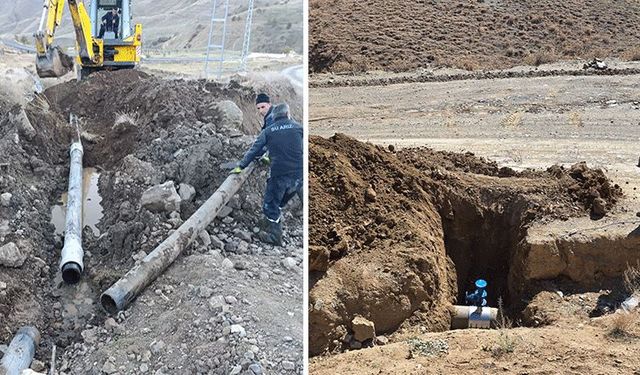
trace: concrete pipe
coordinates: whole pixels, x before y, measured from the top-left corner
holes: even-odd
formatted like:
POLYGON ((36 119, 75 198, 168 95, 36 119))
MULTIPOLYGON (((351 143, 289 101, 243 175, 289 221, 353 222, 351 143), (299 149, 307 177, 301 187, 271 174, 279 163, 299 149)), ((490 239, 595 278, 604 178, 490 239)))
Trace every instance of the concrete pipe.
POLYGON ((498 309, 489 307, 465 306, 453 305, 451 328, 454 329, 481 328, 485 329, 495 328, 498 315, 498 309))
POLYGON ((240 188, 254 168, 252 163, 240 173, 230 175, 210 198, 170 236, 166 239, 142 260, 141 264, 133 268, 101 295, 101 304, 107 312, 114 314, 123 309, 173 262, 183 250, 187 248, 210 223, 214 220, 221 209, 227 204, 229 200, 240 188))
POLYGON ((24 370, 29 368, 34 357, 36 348, 39 344, 40 340, 40 333, 35 327, 27 326, 19 329, 18 331, 12 340, 5 354, 0 362, 0 374, 7 375, 19 375, 24 370))
POLYGON ((75 142, 71 145, 70 152, 70 165, 67 206, 65 224, 64 246, 62 252, 59 268, 62 273, 62 278, 66 283, 73 284, 79 282, 83 271, 82 228, 82 212, 83 194, 82 190, 83 182, 83 148, 81 142, 75 142))

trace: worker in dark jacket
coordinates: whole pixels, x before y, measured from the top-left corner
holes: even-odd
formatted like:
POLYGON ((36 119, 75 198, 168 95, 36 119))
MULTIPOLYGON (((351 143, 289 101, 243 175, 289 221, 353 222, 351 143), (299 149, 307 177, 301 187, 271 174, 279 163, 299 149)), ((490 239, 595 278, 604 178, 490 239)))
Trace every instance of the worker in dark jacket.
POLYGON ((259 93, 256 98, 256 105, 257 109, 263 118, 263 125, 261 129, 262 131, 267 127, 273 122, 273 118, 272 113, 273 108, 271 104, 270 99, 268 95, 264 93, 259 93))
POLYGON ((282 246, 282 236, 281 210, 293 196, 297 195, 301 196, 303 181, 303 129, 301 125, 290 119, 288 104, 278 104, 273 109, 273 123, 262 131, 250 149, 232 173, 239 173, 260 155, 266 145, 271 161, 270 176, 267 183, 263 201, 263 211, 267 222, 266 228, 257 235, 264 242, 282 246))
MULTIPOLYGON (((273 107, 271 103, 270 99, 268 95, 264 93, 259 93, 256 98, 256 107, 259 112, 263 118, 263 125, 261 131, 270 126, 273 122, 273 117, 272 113, 273 107)), ((266 147, 262 151, 260 160, 262 164, 268 165, 270 163, 270 159, 266 147)))
POLYGON ((102 21, 100 29, 98 38, 102 39, 104 35, 105 31, 114 31, 116 40, 118 38, 119 22, 119 17, 117 8, 112 8, 111 12, 107 12, 101 19, 102 21))

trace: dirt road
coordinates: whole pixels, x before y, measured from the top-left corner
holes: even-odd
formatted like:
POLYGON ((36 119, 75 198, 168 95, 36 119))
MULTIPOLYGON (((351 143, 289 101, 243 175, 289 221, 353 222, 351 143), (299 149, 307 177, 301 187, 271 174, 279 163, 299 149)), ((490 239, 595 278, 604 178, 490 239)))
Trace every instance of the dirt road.
POLYGON ((611 177, 619 183, 630 197, 638 197, 635 187, 640 185, 640 170, 637 166, 639 153, 636 145, 640 137, 640 75, 625 76, 517 78, 509 79, 400 84, 384 86, 317 88, 310 90, 310 128, 312 134, 327 136, 340 132, 362 140, 399 146, 428 146, 435 149, 453 151, 469 151, 515 169, 530 168, 545 168, 555 163, 570 164, 585 160, 590 166, 605 168, 611 177))

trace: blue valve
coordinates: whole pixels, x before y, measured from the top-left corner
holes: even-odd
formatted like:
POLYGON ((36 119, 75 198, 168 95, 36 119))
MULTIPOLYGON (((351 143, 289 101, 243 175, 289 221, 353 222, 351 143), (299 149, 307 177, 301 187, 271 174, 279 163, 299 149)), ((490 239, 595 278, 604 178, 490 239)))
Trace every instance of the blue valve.
POLYGON ((471 293, 466 292, 466 303, 471 306, 476 306, 481 307, 486 306, 487 302, 486 300, 487 294, 486 290, 487 284, 486 280, 481 279, 477 279, 475 283, 476 290, 471 293))

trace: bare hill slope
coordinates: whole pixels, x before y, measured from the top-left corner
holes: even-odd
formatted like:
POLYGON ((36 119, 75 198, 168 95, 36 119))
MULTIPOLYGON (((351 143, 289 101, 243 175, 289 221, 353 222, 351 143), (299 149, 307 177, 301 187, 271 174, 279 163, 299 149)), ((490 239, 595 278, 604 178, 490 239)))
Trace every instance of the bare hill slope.
POLYGON ((310 70, 317 72, 378 70, 403 71, 432 66, 447 66, 473 70, 483 68, 504 68, 524 64, 536 65, 561 59, 604 57, 620 57, 626 59, 640 59, 639 42, 640 3, 632 0, 611 0, 597 1, 575 0, 559 1, 541 0, 480 0, 476 1, 446 0, 404 0, 389 2, 377 0, 342 0, 336 1, 310 0, 310 70))
MULTIPOLYGON (((212 4, 210 0, 138 0, 133 3, 134 22, 143 24, 145 47, 175 50, 197 48, 205 48, 207 41, 211 8, 212 4)), ((252 51, 275 53, 280 53, 292 50, 302 53, 303 33, 302 0, 256 0, 255 4, 252 34, 252 51)), ((42 7, 42 0, 8 0, 0 2, 0 37, 11 38, 18 38, 30 43, 31 36, 37 28, 42 7)), ((227 42, 230 49, 241 50, 248 2, 244 0, 230 0, 229 7, 228 37, 227 42)), ((65 9, 65 18, 59 35, 61 44, 71 46, 73 42, 73 30, 68 11, 65 9)), ((91 1, 85 0, 86 5, 91 1)))

